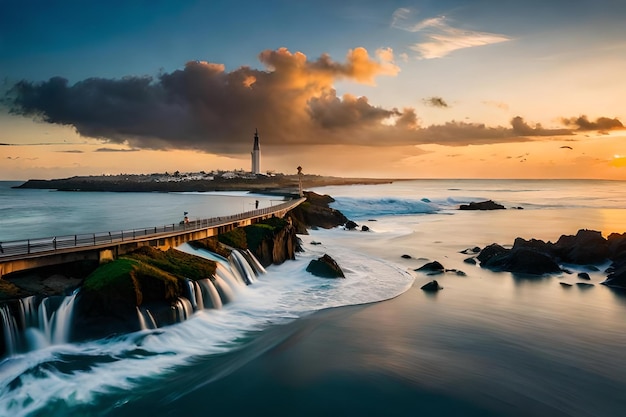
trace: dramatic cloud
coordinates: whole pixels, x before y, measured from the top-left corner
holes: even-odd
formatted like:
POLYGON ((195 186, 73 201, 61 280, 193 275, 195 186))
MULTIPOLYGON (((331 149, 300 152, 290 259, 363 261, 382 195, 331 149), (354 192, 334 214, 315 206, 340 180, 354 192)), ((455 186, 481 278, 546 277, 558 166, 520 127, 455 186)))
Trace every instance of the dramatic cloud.
POLYGON ((427 98, 423 99, 423 102, 427 105, 432 107, 436 107, 445 108, 449 107, 447 103, 443 98, 434 96, 427 98))
POLYGON ((588 120, 587 116, 583 115, 582 116, 569 118, 562 118, 562 123, 566 126, 577 127, 577 130, 582 131, 599 131, 604 132, 612 130, 620 130, 625 128, 623 124, 616 118, 600 117, 593 121, 588 120))
MULTIPOLYGON (((41 83, 22 81, 14 86, 9 96, 14 113, 38 118, 50 123, 74 126, 79 134, 100 139, 107 144, 123 145, 127 149, 120 150, 115 146, 101 148, 96 152, 130 152, 142 149, 189 149, 218 154, 239 155, 249 153, 255 128, 259 129, 262 146, 272 146, 276 149, 285 149, 303 145, 357 145, 364 147, 416 145, 431 143, 452 146, 523 141, 535 136, 571 135, 571 129, 546 130, 540 125, 530 125, 519 116, 511 120, 510 126, 491 127, 481 124, 452 121, 441 125, 422 126, 414 108, 385 108, 371 104, 366 97, 348 94, 338 97, 333 84, 341 79, 371 84, 378 75, 395 75, 398 70, 393 63, 393 52, 389 49, 380 49, 373 59, 363 47, 349 51, 344 62, 336 62, 326 55, 312 61, 300 52, 293 53, 283 48, 274 51, 263 51, 258 57, 267 69, 263 70, 242 67, 229 72, 220 64, 196 61, 187 63, 183 69, 161 75, 155 79, 148 77, 127 77, 120 79, 91 78, 70 85, 67 80, 57 77, 41 83)), ((432 97, 426 100, 431 105, 446 108, 447 104, 441 97, 432 97)))
POLYGON ((395 11, 392 17, 392 27, 422 35, 422 40, 409 47, 414 51, 418 52, 421 58, 427 59, 440 58, 445 56, 456 50, 493 44, 508 41, 511 39, 505 35, 454 28, 448 23, 448 19, 444 16, 430 18, 414 23, 411 20, 412 10, 405 8, 400 8, 395 11))

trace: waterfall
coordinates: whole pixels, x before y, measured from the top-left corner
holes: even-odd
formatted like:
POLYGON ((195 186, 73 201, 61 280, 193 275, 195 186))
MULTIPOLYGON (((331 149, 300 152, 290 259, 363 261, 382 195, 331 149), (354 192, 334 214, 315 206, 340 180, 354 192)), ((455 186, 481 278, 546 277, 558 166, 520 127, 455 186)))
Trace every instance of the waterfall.
POLYGON ((207 278, 198 281, 199 287, 200 287, 205 307, 206 306, 210 306, 215 309, 221 309, 223 305, 222 301, 217 290, 211 280, 207 278))
POLYGON ((219 276, 215 276, 215 280, 214 283, 217 290, 222 300, 223 304, 233 301, 234 297, 234 293, 231 287, 219 276))
POLYGON ((204 310, 204 302, 201 290, 197 282, 192 280, 186 279, 186 286, 188 294, 187 294, 192 306, 194 311, 200 310, 204 310))
POLYGON ((266 270, 252 253, 249 249, 244 250, 242 254, 255 271, 256 275, 268 273, 267 272, 266 270))
POLYGON ((74 302, 79 291, 75 291, 71 296, 67 296, 56 311, 52 314, 51 321, 52 334, 50 340, 54 344, 68 343, 69 341, 71 330, 74 302))
POLYGON ((174 303, 173 308, 175 311, 175 317, 178 322, 184 321, 190 318, 193 313, 193 308, 190 301, 184 297, 178 297, 177 301, 174 303))
POLYGON ((150 311, 144 308, 136 307, 137 313, 138 318, 141 330, 145 330, 156 329, 157 327, 155 320, 150 311))
POLYGON ((231 253, 229 258, 231 263, 240 274, 243 278, 246 284, 249 285, 256 281, 254 271, 246 259, 239 251, 235 249, 231 253))
POLYGON ((4 305, 0 307, 0 317, 3 330, 4 337, 5 349, 7 355, 11 355, 16 352, 18 346, 19 336, 18 329, 16 321, 14 317, 11 313, 8 305, 4 305))

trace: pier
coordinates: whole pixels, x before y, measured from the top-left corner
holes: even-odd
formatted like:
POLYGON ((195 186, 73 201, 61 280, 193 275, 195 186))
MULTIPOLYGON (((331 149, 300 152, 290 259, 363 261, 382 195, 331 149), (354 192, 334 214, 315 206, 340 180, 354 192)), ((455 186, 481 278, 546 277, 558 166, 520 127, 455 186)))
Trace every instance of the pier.
POLYGON ((281 217, 307 199, 298 198, 270 207, 250 211, 233 215, 196 220, 183 223, 120 231, 91 233, 2 242, 0 248, 0 278, 10 273, 41 267, 85 260, 95 260, 102 262, 114 259, 141 246, 150 246, 164 250, 187 242, 206 238, 227 232, 237 227, 247 226, 271 217, 281 217))

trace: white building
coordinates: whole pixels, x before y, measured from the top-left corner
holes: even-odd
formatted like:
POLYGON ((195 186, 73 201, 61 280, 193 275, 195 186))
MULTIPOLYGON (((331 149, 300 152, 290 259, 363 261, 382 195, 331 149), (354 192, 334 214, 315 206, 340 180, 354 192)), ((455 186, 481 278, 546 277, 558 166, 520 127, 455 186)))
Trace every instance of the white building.
POLYGON ((259 130, 255 129, 254 142, 253 149, 251 153, 251 172, 254 174, 261 174, 260 157, 260 147, 259 142, 258 131, 259 130))

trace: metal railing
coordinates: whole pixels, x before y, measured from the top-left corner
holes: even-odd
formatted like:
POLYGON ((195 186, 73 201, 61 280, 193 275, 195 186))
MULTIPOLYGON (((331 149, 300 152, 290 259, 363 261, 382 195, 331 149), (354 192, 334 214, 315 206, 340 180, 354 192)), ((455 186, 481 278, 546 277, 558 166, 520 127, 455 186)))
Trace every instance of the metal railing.
POLYGON ((182 233, 226 225, 239 221, 275 213, 284 210, 288 210, 300 204, 305 198, 300 198, 273 206, 237 214, 190 221, 186 223, 176 223, 160 226, 118 231, 99 232, 88 234, 80 234, 39 238, 23 240, 0 242, 0 259, 25 257, 31 255, 39 255, 77 248, 86 248, 117 243, 123 243, 162 237, 166 237, 182 233))

